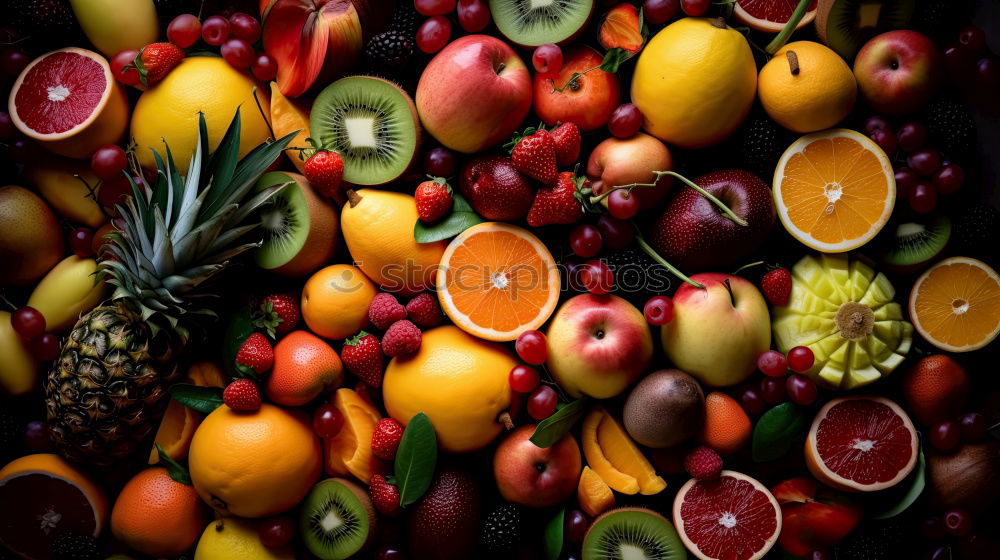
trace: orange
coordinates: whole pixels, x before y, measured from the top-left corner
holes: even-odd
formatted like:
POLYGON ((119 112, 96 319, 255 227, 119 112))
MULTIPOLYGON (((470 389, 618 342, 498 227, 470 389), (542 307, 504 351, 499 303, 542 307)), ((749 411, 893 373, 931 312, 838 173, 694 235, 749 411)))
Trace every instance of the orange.
POLYGON ((970 380, 966 370, 949 356, 939 354, 926 357, 915 364, 906 374, 903 380, 903 392, 907 408, 917 420, 929 427, 944 421, 954 419, 964 411, 969 398, 970 380))
POLYGON ((552 255, 537 237, 522 228, 499 222, 487 222, 469 228, 452 240, 442 256, 437 280, 438 295, 443 309, 455 324, 470 334, 487 340, 500 341, 514 340, 522 331, 539 328, 554 311, 560 292, 560 276, 552 255))
POLYGON ((344 264, 336 264, 322 269, 313 274, 306 283, 302 293, 301 308, 303 318, 310 329, 322 337, 339 340, 352 336, 364 328, 368 323, 368 308, 377 291, 375 284, 358 268, 344 264))
POLYGON ((271 404, 263 404, 259 411, 252 413, 235 412, 223 405, 207 416, 196 431, 189 455, 190 474, 195 488, 202 499, 224 514, 255 518, 271 516, 291 509, 305 497, 322 470, 320 442, 313 433, 309 419, 303 412, 285 409, 271 404))
POLYGON ((274 349, 275 359, 273 368, 267 379, 265 388, 268 398, 278 404, 289 406, 301 406, 318 397, 325 389, 339 386, 343 378, 343 365, 335 350, 323 340, 305 331, 293 331, 280 340, 274 349))
POLYGON ((837 53, 824 45, 810 41, 797 41, 786 45, 777 51, 772 59, 761 69, 758 79, 758 96, 767 114, 780 125, 797 133, 815 132, 829 128, 841 122, 853 109, 857 95, 856 79, 851 69, 837 53))
MULTIPOLYGON (((170 400, 158 429, 149 456, 149 464, 155 464, 159 462, 159 455, 155 445, 160 445, 170 457, 176 460, 182 460, 186 457, 196 429, 203 417, 201 414, 175 400, 170 400)), ((201 386, 212 386, 222 388, 226 385, 224 374, 220 366, 214 362, 204 361, 192 365, 189 370, 185 382, 201 386)))
POLYGON ((128 481, 117 498, 111 516, 111 528, 115 538, 141 553, 152 556, 177 556, 191 548, 200 536, 207 521, 204 504, 192 486, 180 483, 172 479, 165 468, 155 467, 141 471, 128 481))
POLYGON ((377 422, 381 419, 381 415, 374 406, 351 389, 343 388, 337 390, 333 403, 343 416, 344 424, 340 431, 335 437, 325 440, 326 473, 336 476, 353 475, 366 484, 370 482, 373 472, 373 461, 378 460, 373 457, 371 447, 372 435, 377 422))
POLYGON ((885 153, 871 140, 857 132, 845 129, 832 129, 804 136, 792 144, 780 159, 774 174, 773 192, 779 216, 785 228, 791 235, 810 248, 829 253, 845 252, 864 245, 880 231, 892 214, 896 193, 893 167, 885 153))
POLYGON ((965 257, 954 257, 943 260, 929 269, 917 279, 910 294, 909 311, 914 327, 930 343, 943 350, 953 352, 965 352, 979 349, 993 341, 1000 333, 1000 276, 988 265, 978 260, 965 257))
POLYGON ((698 438, 702 442, 722 455, 729 455, 736 452, 748 442, 751 436, 752 426, 748 416, 739 403, 727 394, 716 391, 707 395, 705 402, 705 420, 698 438))
POLYGON ((577 498, 581 508, 590 516, 596 516, 615 506, 615 499, 610 487, 597 473, 588 466, 584 466, 578 484, 577 498))

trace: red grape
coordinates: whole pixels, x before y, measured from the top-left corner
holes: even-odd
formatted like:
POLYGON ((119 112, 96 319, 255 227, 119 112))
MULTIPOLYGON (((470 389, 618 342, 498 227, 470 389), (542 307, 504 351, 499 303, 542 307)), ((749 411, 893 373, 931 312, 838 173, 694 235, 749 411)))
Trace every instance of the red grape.
POLYGON ((619 219, 626 220, 631 218, 637 214, 639 209, 639 201, 637 197, 631 195, 627 189, 616 189, 607 197, 607 205, 609 213, 614 217, 619 219))
POLYGON ((0 50, 0 73, 6 78, 10 80, 17 78, 24 69, 31 61, 31 57, 23 50, 10 47, 0 50))
POLYGON ((867 119, 864 125, 864 130, 866 134, 870 136, 873 131, 879 129, 889 129, 891 125, 884 117, 878 116, 872 116, 867 119))
POLYGON ((888 155, 891 157, 896 152, 898 145, 897 136, 887 129, 875 129, 870 135, 871 139, 888 155))
POLYGON ((988 423, 986 417, 982 414, 974 412, 970 412, 962 415, 959 420, 962 438, 965 443, 977 443, 985 439, 988 427, 988 423))
POLYGON ((264 81, 269 81, 274 79, 277 74, 277 64, 275 60, 268 55, 261 53, 255 59, 251 68, 252 73, 257 80, 264 81))
POLYGON ((221 47, 221 53, 224 59, 233 67, 240 70, 244 70, 250 67, 255 60, 253 47, 247 41, 237 38, 230 38, 221 47))
POLYGON ((565 523, 565 536, 566 540, 572 543, 582 543, 586 535, 589 523, 587 516, 581 510, 573 509, 566 514, 565 523))
POLYGON ((787 397, 785 380, 777 377, 764 377, 761 381, 761 387, 760 391, 762 397, 768 404, 775 405, 785 401, 787 397))
POLYGON ((456 159, 454 153, 446 148, 440 147, 436 147, 425 153, 423 163, 424 169, 427 174, 440 177, 449 177, 454 173, 456 165, 456 159))
POLYGON ((985 34, 982 29, 974 25, 969 25, 960 31, 958 37, 958 41, 973 57, 980 57, 987 54, 987 48, 985 34))
POLYGON ((612 289, 614 282, 614 277, 613 273, 605 263, 599 260, 590 260, 583 264, 580 273, 580 280, 586 290, 593 294, 600 295, 608 292, 612 289))
POLYGON ((973 521, 971 515, 964 510, 958 509, 946 511, 943 518, 944 526, 948 533, 954 536, 964 536, 970 533, 973 527, 973 521))
POLYGON ((546 385, 537 388, 529 397, 526 408, 530 416, 537 420, 542 420, 549 417, 555 412, 558 400, 556 392, 550 387, 546 385))
POLYGON ((789 350, 786 357, 788 368, 797 373, 804 373, 813 367, 815 359, 813 351, 809 348, 805 346, 796 346, 789 350))
POLYGON ((282 516, 266 520, 259 525, 258 529, 258 533, 261 544, 269 548, 276 548, 285 546, 290 543, 295 533, 294 525, 290 519, 282 516))
POLYGON ((680 5, 685 14, 689 16, 696 17, 704 15, 708 10, 711 4, 711 0, 681 0, 680 5))
POLYGON ((93 255, 93 231, 89 228, 76 228, 70 234, 70 245, 75 255, 79 257, 89 257, 93 255))
POLYGON ((416 42, 419 49, 425 53, 430 54, 436 53, 440 50, 448 43, 451 33, 451 24, 450 20, 442 16, 438 15, 429 18, 421 24, 416 35, 416 42))
POLYGON ((983 91, 994 92, 995 94, 995 90, 1000 84, 1000 61, 993 58, 982 58, 977 62, 976 67, 978 86, 986 89, 983 91))
POLYGON ((396 546, 390 545, 385 545, 379 549, 375 560, 405 560, 405 555, 401 549, 396 546))
POLYGON ((766 403, 757 388, 748 385, 740 394, 740 401, 745 411, 749 414, 754 415, 762 413, 766 408, 766 403))
POLYGON ((208 45, 215 46, 220 46, 230 37, 230 26, 229 22, 226 18, 219 16, 211 16, 202 23, 202 38, 208 45))
POLYGON ((167 37, 170 42, 181 48, 187 48, 192 46, 201 38, 202 32, 202 25, 197 16, 190 14, 181 14, 174 18, 169 24, 166 31, 167 37))
POLYGON ((936 206, 938 196, 935 187, 929 181, 919 181, 907 195, 908 202, 912 210, 921 214, 927 214, 934 210, 936 206))
POLYGON ((533 329, 522 332, 516 340, 515 345, 516 351, 521 359, 529 364, 538 365, 544 363, 548 357, 548 351, 546 337, 542 332, 533 329))
POLYGON ((91 158, 90 168, 98 178, 105 181, 114 179, 119 177, 127 165, 127 158, 124 150, 120 146, 110 144, 102 146, 95 151, 91 158))
POLYGON ((635 235, 635 231, 632 225, 627 221, 616 218, 608 214, 602 214, 598 219, 597 226, 600 231, 602 236, 603 244, 610 249, 621 249, 627 247, 633 242, 635 235))
POLYGON ((534 368, 523 365, 518 365, 513 367, 509 375, 509 383, 513 391, 520 393, 530 393, 537 389, 540 383, 540 375, 534 368))
POLYGON ((113 57, 110 62, 111 71, 116 80, 124 85, 135 86, 140 83, 140 76, 137 68, 131 68, 127 70, 122 70, 127 66, 133 64, 135 58, 138 54, 138 51, 134 49, 128 49, 120 52, 113 57))
POLYGON ((965 177, 963 169, 956 164, 949 164, 942 167, 933 177, 933 182, 940 194, 951 194, 955 192, 963 185, 965 177))
POLYGON ((36 420, 27 423, 25 427, 24 442, 29 449, 37 451, 42 450, 51 449, 52 445, 45 422, 36 420))
POLYGON ((649 299, 644 306, 643 311, 646 321, 653 326, 662 326, 671 322, 674 317, 674 309, 672 300, 668 296, 658 295, 649 299))
POLYGON ((450 13, 455 10, 456 4, 456 0, 414 0, 414 7, 417 12, 422 15, 429 16, 445 15, 450 13))
POLYGON ((54 335, 50 333, 46 333, 31 342, 31 348, 32 354, 38 361, 49 361, 54 360, 60 355, 60 343, 58 338, 54 335))
POLYGON ((832 560, 832 556, 828 551, 824 550, 813 550, 809 555, 806 560, 832 560))
POLYGON ((812 404, 816 399, 818 394, 818 390, 814 382, 806 376, 799 374, 793 374, 786 379, 786 391, 791 401, 799 405, 804 406, 812 404))
POLYGON ((313 420, 313 429, 315 434, 321 438, 333 438, 340 432, 343 427, 345 420, 343 414, 337 407, 332 404, 323 404, 316 410, 313 420))
POLYGON ((490 23, 490 12, 485 0, 459 0, 457 7, 457 15, 460 26, 467 32, 472 33, 476 33, 481 31, 490 23))
POLYGON ((933 448, 942 451, 949 451, 957 447, 961 441, 961 429, 957 423, 953 421, 944 421, 933 427, 928 437, 930 443, 933 448))
POLYGON ((241 12, 237 12, 229 17, 230 30, 231 36, 244 40, 251 44, 255 42, 260 38, 261 32, 261 26, 259 21, 251 15, 241 12))
POLYGON ((895 179, 898 197, 906 197, 919 180, 918 176, 911 168, 903 166, 895 170, 895 179))
POLYGON ((664 23, 676 16, 680 8, 680 4, 679 0, 644 0, 642 8, 645 22, 656 25, 664 23))
POLYGON ((961 45, 951 45, 944 49, 944 56, 950 80, 954 82, 961 87, 967 87, 973 75, 976 71, 976 58, 961 45))
POLYGON ((11 140, 16 137, 19 133, 14 125, 9 113, 0 110, 0 142, 6 142, 11 140))
POLYGON ((45 333, 46 323, 45 317, 36 308, 25 306, 14 311, 10 318, 12 328, 23 340, 32 340, 41 336, 45 333))
POLYGON ((928 148, 910 154, 907 160, 908 166, 921 176, 930 176, 938 170, 941 166, 942 161, 940 152, 933 148, 928 148))
POLYGON ((926 539, 930 540, 939 540, 944 538, 946 534, 942 518, 934 515, 923 520, 921 527, 921 532, 926 539))
POLYGON ((927 130, 925 126, 918 122, 909 122, 902 125, 897 132, 898 144, 899 148, 908 153, 914 152, 923 148, 927 140, 927 130))
POLYGON ((602 247, 602 237, 600 232, 597 227, 587 224, 580 224, 570 231, 569 237, 570 247, 576 255, 586 259, 594 256, 599 253, 602 247))
POLYGON ((610 133, 617 138, 629 138, 635 135, 639 130, 643 121, 643 116, 639 109, 632 103, 626 103, 619 106, 612 112, 607 125, 610 133))
POLYGON ((786 357, 778 351, 772 350, 768 350, 759 355, 757 359, 757 366, 759 370, 767 376, 776 377, 784 377, 787 373, 787 364, 786 357))
POLYGON ((563 54, 561 48, 555 44, 544 44, 537 47, 534 51, 532 57, 532 64, 536 71, 540 73, 554 73, 559 72, 563 64, 563 54))

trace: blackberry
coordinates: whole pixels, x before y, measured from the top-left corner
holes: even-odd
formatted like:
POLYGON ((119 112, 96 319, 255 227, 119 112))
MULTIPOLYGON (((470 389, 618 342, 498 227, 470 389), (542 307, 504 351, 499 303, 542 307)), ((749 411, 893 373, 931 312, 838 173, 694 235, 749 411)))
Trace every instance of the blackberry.
POLYGON ((851 533, 836 547, 834 557, 855 560, 901 560, 914 557, 907 551, 906 531, 898 520, 891 520, 887 522, 875 522, 862 524, 851 533))
POLYGON ((742 128, 741 137, 741 150, 743 166, 769 183, 779 160, 787 145, 784 130, 762 112, 755 112, 742 128))
POLYGON ((925 118, 927 128, 930 136, 946 154, 954 158, 959 158, 972 152, 974 148, 976 133, 975 122, 961 101, 950 97, 939 97, 928 105, 925 118))
POLYGON ((613 273, 615 279, 612 293, 629 301, 641 309, 651 297, 665 293, 671 286, 675 279, 668 269, 656 262, 638 247, 629 247, 628 248, 607 254, 602 259, 613 273))
POLYGON ((483 522, 481 539, 484 546, 489 552, 503 552, 510 551, 519 544, 521 537, 521 512, 517 505, 506 503, 497 507, 487 515, 483 522))
POLYGON ((17 26, 34 34, 39 41, 62 44, 68 40, 76 39, 79 34, 79 28, 75 15, 68 0, 13 0, 8 6, 12 13, 12 21, 17 26))
POLYGON ((955 238, 962 254, 978 257, 990 257, 996 254, 995 243, 1000 237, 1000 211, 986 204, 975 204, 968 207, 959 213, 955 225, 955 238))
POLYGON ((51 546, 51 560, 98 560, 101 556, 96 541, 92 536, 73 533, 64 533, 55 538, 51 546))
POLYGON ((403 69, 410 61, 414 52, 415 45, 412 37, 404 32, 391 30, 373 36, 364 48, 364 54, 371 65, 381 69, 396 70, 403 69))
POLYGON ((415 11, 413 3, 408 0, 399 0, 390 25, 390 30, 394 31, 398 31, 412 37, 418 28, 418 13, 415 11))
POLYGON ((971 20, 973 9, 973 2, 969 0, 917 0, 912 21, 912 27, 931 38, 940 46, 944 46, 957 40, 957 35, 961 28, 971 20))

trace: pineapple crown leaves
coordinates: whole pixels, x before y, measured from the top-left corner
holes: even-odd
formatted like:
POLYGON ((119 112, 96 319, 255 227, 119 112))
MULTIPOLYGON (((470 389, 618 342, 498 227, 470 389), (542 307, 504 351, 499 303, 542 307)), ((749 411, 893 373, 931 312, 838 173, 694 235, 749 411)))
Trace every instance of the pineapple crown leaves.
POLYGON ((215 318, 216 314, 206 304, 206 299, 216 296, 209 289, 212 280, 230 264, 230 260, 257 246, 260 242, 243 242, 246 236, 260 226, 247 218, 288 184, 272 186, 250 196, 255 183, 292 140, 294 132, 276 141, 260 144, 239 160, 241 122, 239 109, 215 151, 210 154, 207 127, 204 115, 200 113, 198 142, 185 177, 177 169, 169 146, 165 147, 166 160, 154 149, 157 177, 152 186, 140 185, 130 179, 133 195, 117 207, 124 222, 122 229, 109 235, 110 241, 105 247, 103 260, 97 273, 116 288, 111 300, 126 300, 156 334, 163 327, 177 333, 183 342, 188 339, 187 323, 195 317, 215 318))

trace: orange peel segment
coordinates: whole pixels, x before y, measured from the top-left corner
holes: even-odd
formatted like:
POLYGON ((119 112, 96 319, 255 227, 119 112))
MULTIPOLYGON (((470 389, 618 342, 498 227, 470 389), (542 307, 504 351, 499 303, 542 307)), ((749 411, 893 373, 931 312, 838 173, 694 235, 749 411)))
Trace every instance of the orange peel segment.
POLYGON ((657 494, 666 488, 666 482, 658 476, 650 463, 622 427, 611 415, 604 411, 602 419, 597 429, 597 441, 605 456, 615 468, 632 476, 637 480, 639 487, 639 493, 646 495, 653 495, 657 494))
POLYGON ((371 442, 375 424, 382 418, 374 406, 351 389, 342 388, 337 390, 333 403, 344 416, 344 425, 335 437, 324 440, 327 473, 334 476, 345 476, 352 475, 367 485, 373 476, 371 442))
POLYGON ((615 504, 615 499, 611 489, 603 479, 589 466, 584 466, 579 482, 577 496, 581 509, 590 516, 594 517, 612 508, 615 504))
POLYGON ((629 495, 639 494, 640 486, 635 476, 619 471, 606 457, 598 441, 598 428, 606 414, 601 408, 595 408, 585 417, 582 429, 582 445, 585 457, 590 468, 600 476, 609 487, 618 492, 629 495))

